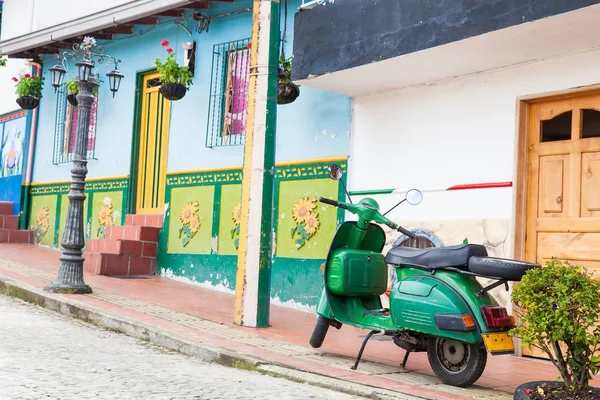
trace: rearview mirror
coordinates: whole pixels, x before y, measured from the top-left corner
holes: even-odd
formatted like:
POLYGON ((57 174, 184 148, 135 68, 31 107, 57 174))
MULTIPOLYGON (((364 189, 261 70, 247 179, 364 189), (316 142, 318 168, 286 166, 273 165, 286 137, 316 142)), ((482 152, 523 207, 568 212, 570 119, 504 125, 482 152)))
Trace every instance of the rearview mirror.
POLYGON ((408 203, 412 205, 417 205, 421 203, 423 199, 423 195, 421 191, 416 189, 411 189, 406 193, 406 197, 405 198, 408 203))
POLYGON ((343 174, 341 167, 337 164, 331 164, 328 169, 329 177, 334 180, 339 180, 342 178, 343 174))

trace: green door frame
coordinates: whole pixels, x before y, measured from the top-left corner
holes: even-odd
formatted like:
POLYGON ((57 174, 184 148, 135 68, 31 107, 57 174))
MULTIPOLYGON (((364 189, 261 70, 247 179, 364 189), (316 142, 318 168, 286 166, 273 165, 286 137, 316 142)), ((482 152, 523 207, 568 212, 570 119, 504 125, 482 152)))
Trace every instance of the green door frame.
POLYGON ((137 194, 137 175, 139 156, 140 130, 141 120, 141 110, 144 76, 150 73, 154 73, 158 70, 154 67, 136 71, 135 101, 134 106, 134 120, 132 132, 131 158, 128 190, 129 192, 127 210, 127 214, 136 214, 137 194))

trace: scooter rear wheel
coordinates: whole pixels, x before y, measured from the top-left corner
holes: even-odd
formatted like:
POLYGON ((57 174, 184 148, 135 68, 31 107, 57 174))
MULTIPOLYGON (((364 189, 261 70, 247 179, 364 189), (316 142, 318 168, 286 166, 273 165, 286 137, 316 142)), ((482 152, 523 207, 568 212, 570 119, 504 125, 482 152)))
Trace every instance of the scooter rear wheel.
POLYGON ((322 316, 318 316, 317 321, 310 339, 309 344, 314 348, 319 348, 322 346, 330 325, 330 320, 322 316))
POLYGON ((485 368, 487 359, 487 352, 485 348, 478 345, 470 344, 448 339, 436 337, 432 337, 428 339, 427 352, 430 365, 436 375, 443 383, 458 387, 465 387, 470 386, 478 380, 482 374, 485 368))

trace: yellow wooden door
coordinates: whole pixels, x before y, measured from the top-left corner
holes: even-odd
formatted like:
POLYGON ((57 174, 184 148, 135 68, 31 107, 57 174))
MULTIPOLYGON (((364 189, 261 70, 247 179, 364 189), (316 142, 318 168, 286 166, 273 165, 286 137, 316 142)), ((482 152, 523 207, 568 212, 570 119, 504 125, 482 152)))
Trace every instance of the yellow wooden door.
POLYGON ((170 101, 164 98, 159 92, 160 82, 158 73, 152 73, 144 76, 140 112, 139 151, 137 177, 136 214, 152 214, 163 213, 165 192, 168 140, 170 113, 170 101))
MULTIPOLYGON (((528 146, 528 174, 525 254, 527 260, 542 264, 553 257, 586 267, 600 279, 600 110, 600 95, 587 95, 572 98, 534 104, 530 106, 528 146)), ((544 356, 540 351, 525 347, 522 354, 539 357, 544 356)))

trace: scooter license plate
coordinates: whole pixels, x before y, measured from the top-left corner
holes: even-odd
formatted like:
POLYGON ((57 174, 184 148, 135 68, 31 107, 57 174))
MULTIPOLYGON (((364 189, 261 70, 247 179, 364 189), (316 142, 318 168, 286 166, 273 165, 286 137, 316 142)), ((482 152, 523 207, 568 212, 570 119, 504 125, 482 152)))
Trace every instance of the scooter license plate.
POLYGON ((491 353, 514 353, 514 347, 512 337, 508 336, 507 332, 500 332, 498 333, 485 333, 481 335, 483 339, 487 350, 491 353))

